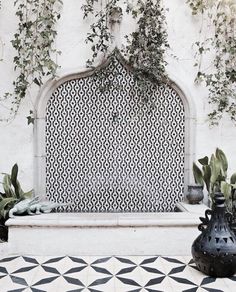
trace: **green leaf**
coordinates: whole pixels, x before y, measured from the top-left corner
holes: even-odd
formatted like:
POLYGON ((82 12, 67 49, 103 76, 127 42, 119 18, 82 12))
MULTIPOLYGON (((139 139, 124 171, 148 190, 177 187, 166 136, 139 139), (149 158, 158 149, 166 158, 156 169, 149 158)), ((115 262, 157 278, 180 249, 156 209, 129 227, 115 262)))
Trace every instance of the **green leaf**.
POLYGON ((16 164, 14 164, 13 168, 12 166, 11 176, 11 180, 13 184, 17 184, 16 183, 18 172, 18 165, 16 164))
POLYGON ((3 188, 5 193, 7 197, 15 197, 15 194, 11 187, 12 184, 10 175, 6 174, 5 174, 3 178, 3 188))
POLYGON ((33 189, 23 194, 23 197, 26 198, 32 198, 33 194, 33 189))
POLYGON ((18 185, 17 182, 18 169, 18 165, 17 164, 13 164, 15 165, 12 168, 11 174, 11 178, 12 186, 13 184, 15 190, 15 194, 17 198, 20 198, 18 185))
POLYGON ((223 193, 226 200, 227 201, 231 199, 231 190, 232 186, 226 182, 224 181, 222 181, 221 184, 221 192, 223 193))
POLYGON ((202 172, 196 164, 197 163, 193 162, 193 174, 196 185, 197 184, 203 185, 204 184, 202 172))
POLYGON ((236 182, 236 173, 232 174, 232 175, 230 179, 230 183, 232 184, 235 184, 236 182))
POLYGON ((32 116, 28 116, 26 117, 27 119, 27 123, 28 125, 33 124, 34 124, 35 120, 36 119, 32 116))
POLYGON ((208 165, 209 158, 206 156, 198 160, 200 164, 204 166, 204 165, 208 165))
POLYGON ((16 184, 17 182, 17 185, 20 199, 21 198, 25 197, 24 196, 24 193, 18 180, 17 180, 16 184))
POLYGON ((210 185, 211 171, 211 167, 208 165, 203 165, 203 179, 205 183, 207 191, 208 191, 208 194, 211 190, 210 189, 210 185))
POLYGON ((212 154, 210 162, 211 172, 211 177, 210 181, 213 186, 213 188, 218 179, 221 173, 221 165, 220 161, 216 158, 214 154, 212 154))
POLYGON ((4 199, 0 201, 0 213, 4 218, 6 217, 5 213, 6 215, 5 211, 6 211, 5 209, 7 206, 10 208, 8 209, 12 208, 13 204, 18 200, 15 198, 4 198, 4 199), (9 206, 7 205, 12 204, 12 206, 9 206))
POLYGON ((220 161, 221 165, 222 174, 226 179, 227 175, 228 165, 227 159, 224 153, 221 149, 217 148, 216 151, 215 155, 218 160, 220 161))

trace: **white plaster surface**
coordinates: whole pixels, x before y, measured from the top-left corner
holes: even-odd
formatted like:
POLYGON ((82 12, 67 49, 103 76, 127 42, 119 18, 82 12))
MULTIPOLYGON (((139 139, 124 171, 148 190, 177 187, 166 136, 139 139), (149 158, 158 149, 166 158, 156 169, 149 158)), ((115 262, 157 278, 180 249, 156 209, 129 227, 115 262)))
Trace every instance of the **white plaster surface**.
MULTIPOLYGON (((190 154, 191 160, 207 155, 213 152, 217 146, 224 150, 229 159, 229 174, 233 172, 236 168, 235 142, 236 138, 236 127, 225 117, 218 127, 211 129, 206 120, 209 107, 207 100, 207 91, 203 85, 196 85, 193 83, 196 73, 196 68, 193 67, 194 61, 194 52, 192 44, 198 37, 198 32, 201 25, 196 19, 192 17, 191 12, 183 0, 163 0, 164 4, 169 10, 167 13, 168 30, 171 49, 167 56, 168 64, 168 72, 173 79, 178 83, 190 102, 191 107, 195 107, 196 117, 196 121, 191 119, 191 126, 196 122, 196 132, 192 126, 190 130, 196 138, 191 140, 190 154), (173 58, 171 54, 175 55, 178 59, 173 58)), ((34 144, 34 129, 32 125, 27 126, 26 119, 30 109, 36 109, 37 101, 40 93, 38 87, 33 87, 21 107, 18 115, 14 121, 10 123, 0 123, 0 172, 9 172, 13 164, 17 162, 20 168, 19 179, 22 183, 23 190, 28 190, 34 187, 34 165, 36 164, 34 144)), ((58 32, 56 43, 57 48, 63 52, 58 58, 58 63, 61 67, 58 75, 63 76, 67 73, 71 72, 75 73, 84 69, 86 61, 91 55, 89 48, 84 42, 89 24, 89 20, 83 21, 80 7, 83 1, 72 0, 64 2, 59 23, 57 28, 58 32)), ((10 42, 13 37, 17 25, 17 21, 13 4, 14 1, 2 0, 2 8, 0 11, 0 38, 4 44, 3 57, 3 62, 0 62, 0 97, 6 92, 13 91, 12 82, 16 76, 13 67, 12 60, 15 54, 10 42)), ((124 18, 120 28, 117 32, 116 46, 121 47, 121 42, 125 33, 133 28, 133 21, 129 18, 124 18)), ((1 102, 0 111, 0 118, 4 117, 6 113, 4 108, 10 105, 1 102)))
POLYGON ((108 213, 104 214, 86 213, 82 214, 76 213, 58 213, 44 214, 37 216, 30 216, 16 217, 8 220, 6 224, 9 226, 9 254, 15 254, 42 255, 59 255, 61 254, 74 255, 78 254, 83 255, 152 255, 156 254, 167 255, 185 255, 190 253, 192 244, 194 240, 199 234, 197 227, 200 223, 199 216, 203 216, 206 207, 203 205, 193 205, 190 212, 186 206, 184 212, 170 213, 129 213, 125 214, 119 213, 108 213))
POLYGON ((8 242, 3 242, 5 243, 0 243, 0 258, 5 257, 7 256, 9 252, 8 247, 8 245, 9 247, 8 242))
MULTIPOLYGON (((57 227, 59 228, 68 226, 69 227, 92 227, 96 226, 103 227, 107 227, 111 226, 116 227, 125 227, 138 226, 142 227, 153 226, 161 227, 186 226, 195 226, 199 224, 199 220, 198 215, 205 213, 196 211, 191 213, 187 212, 153 213, 56 213, 44 214, 36 216, 20 216, 13 218, 9 219, 6 224, 11 228, 16 227, 22 226, 23 227, 27 226, 46 227, 57 227)), ((201 209, 205 211, 205 208, 201 209)))
POLYGON ((162 227, 157 228, 152 226, 146 227, 129 227, 125 228, 119 227, 99 227, 97 226, 88 228, 64 227, 57 228, 47 227, 25 227, 11 228, 9 235, 9 254, 40 255, 115 255, 185 255, 190 253, 193 240, 200 234, 196 228, 183 226, 166 228, 162 227))

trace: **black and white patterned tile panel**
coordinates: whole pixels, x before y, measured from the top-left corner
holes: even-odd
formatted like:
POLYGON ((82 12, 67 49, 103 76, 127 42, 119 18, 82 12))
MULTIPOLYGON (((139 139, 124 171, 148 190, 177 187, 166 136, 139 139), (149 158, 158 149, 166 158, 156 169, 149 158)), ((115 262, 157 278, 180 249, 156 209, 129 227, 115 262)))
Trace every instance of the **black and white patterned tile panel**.
POLYGON ((176 202, 182 199, 184 183, 184 165, 185 115, 183 102, 177 92, 169 86, 150 84, 145 93, 148 102, 143 102, 143 97, 133 75, 116 57, 112 57, 111 62, 96 75, 68 81, 60 85, 55 91, 47 104, 46 119, 46 189, 48 200, 71 204, 59 210, 73 212, 139 212, 174 211, 176 202), (101 76, 106 76, 103 80, 101 76))
POLYGON ((158 256, 114 257, 54 257, 42 257, 14 256, 0 260, 0 292, 18 292, 22 291, 45 292, 70 292, 74 291, 106 292, 156 292, 160 291, 167 292, 232 292, 236 291, 236 276, 229 278, 214 278, 206 276, 197 270, 190 257, 164 257, 158 256))

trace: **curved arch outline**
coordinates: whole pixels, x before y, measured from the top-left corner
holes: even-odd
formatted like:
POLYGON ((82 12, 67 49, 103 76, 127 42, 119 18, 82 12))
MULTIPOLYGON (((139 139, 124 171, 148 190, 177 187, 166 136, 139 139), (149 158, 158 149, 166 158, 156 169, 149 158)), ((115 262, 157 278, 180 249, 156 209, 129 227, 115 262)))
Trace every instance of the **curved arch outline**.
MULTIPOLYGON (((94 69, 89 68, 85 68, 69 73, 62 73, 54 80, 51 79, 46 82, 38 94, 36 106, 36 116, 34 128, 34 184, 35 194, 44 198, 46 194, 46 174, 45 169, 46 169, 45 136, 45 119, 47 103, 56 88, 65 82, 73 79, 77 79, 90 76, 94 74, 94 72, 108 66, 111 61, 111 57, 115 54, 116 58, 130 71, 133 70, 128 64, 118 49, 116 48, 108 58, 94 69)), ((187 186, 192 180, 192 163, 195 157, 195 139, 196 117, 195 105, 190 93, 187 89, 187 86, 182 82, 173 74, 169 74, 169 80, 168 84, 175 90, 180 97, 183 103, 185 112, 185 164, 184 168, 185 170, 184 177, 185 191, 186 193, 187 186)))

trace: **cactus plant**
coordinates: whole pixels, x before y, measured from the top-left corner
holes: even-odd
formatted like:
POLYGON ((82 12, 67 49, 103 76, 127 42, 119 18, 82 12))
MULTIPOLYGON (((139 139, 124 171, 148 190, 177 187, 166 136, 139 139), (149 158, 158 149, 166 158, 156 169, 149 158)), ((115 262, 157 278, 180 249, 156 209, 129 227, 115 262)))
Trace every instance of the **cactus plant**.
POLYGON ((215 191, 220 191, 224 194, 226 201, 226 206, 228 211, 232 212, 233 197, 233 193, 236 188, 236 172, 232 175, 229 182, 227 180, 228 162, 226 156, 222 150, 216 147, 216 151, 211 155, 210 159, 206 156, 197 160, 202 165, 201 170, 195 162, 193 162, 193 174, 195 183, 205 186, 212 204, 214 204, 213 195, 215 191))

